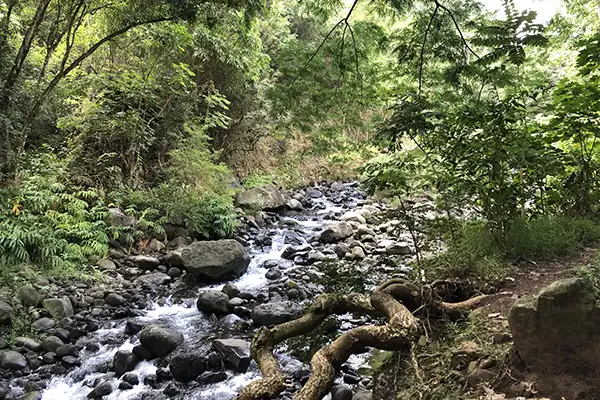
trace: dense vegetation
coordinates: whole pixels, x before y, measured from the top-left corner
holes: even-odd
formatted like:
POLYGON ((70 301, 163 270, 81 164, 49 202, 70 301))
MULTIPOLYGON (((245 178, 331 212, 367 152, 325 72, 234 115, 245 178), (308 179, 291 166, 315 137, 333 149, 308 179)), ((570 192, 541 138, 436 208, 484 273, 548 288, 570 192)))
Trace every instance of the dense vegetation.
POLYGON ((600 211, 600 151, 596 143, 600 133, 600 18, 598 1, 569 0, 551 22, 538 24, 535 12, 518 10, 512 0, 503 0, 503 15, 491 15, 478 2, 458 0, 366 1, 204 1, 4 0, 0 2, 0 250, 3 272, 29 262, 44 268, 76 271, 91 258, 104 256, 112 238, 131 246, 145 236, 164 235, 164 223, 186 226, 196 237, 224 238, 233 234, 238 221, 231 199, 242 181, 248 188, 273 181, 283 186, 296 186, 323 179, 346 179, 361 176, 364 188, 396 199, 406 219, 412 218, 403 201, 424 192, 431 193, 448 216, 443 233, 451 250, 430 265, 458 275, 485 274, 506 260, 531 259, 565 255, 600 237, 600 229, 594 222, 600 211), (115 228, 106 222, 113 206, 140 220, 138 226, 115 228), (456 210, 473 210, 466 225, 453 219, 456 210))

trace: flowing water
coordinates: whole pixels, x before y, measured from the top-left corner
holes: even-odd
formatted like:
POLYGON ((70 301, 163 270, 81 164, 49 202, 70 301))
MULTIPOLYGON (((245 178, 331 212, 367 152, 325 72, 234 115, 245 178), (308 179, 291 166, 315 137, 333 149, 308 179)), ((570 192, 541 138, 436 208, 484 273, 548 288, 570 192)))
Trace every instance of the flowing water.
MULTIPOLYGON (((143 384, 145 377, 155 374, 157 370, 156 360, 141 362, 133 372, 138 375, 140 383, 129 390, 118 390, 120 380, 105 372, 107 363, 111 363, 114 355, 118 350, 131 350, 139 341, 134 337, 128 337, 123 334, 126 320, 113 322, 94 333, 95 339, 101 346, 99 351, 91 352, 84 350, 81 356, 82 365, 71 371, 66 376, 57 376, 51 379, 42 395, 42 400, 73 400, 84 399, 97 382, 108 380, 112 384, 113 392, 104 398, 110 400, 143 399, 158 399, 167 398, 160 389, 155 389, 143 384)), ((257 293, 267 288, 266 269, 262 267, 265 260, 279 259, 286 246, 285 241, 286 233, 294 228, 289 226, 292 219, 297 226, 296 232, 301 231, 303 241, 322 229, 326 222, 323 217, 334 215, 342 211, 342 204, 335 204, 325 199, 315 200, 315 208, 282 219, 285 223, 264 232, 272 238, 272 246, 266 249, 250 245, 251 262, 246 273, 238 279, 232 282, 242 291, 257 293)), ((184 334, 186 348, 208 349, 212 340, 220 335, 217 321, 199 312, 194 304, 197 297, 175 301, 171 298, 159 299, 136 320, 145 324, 153 323, 173 328, 184 334)), ((231 400, 245 386, 260 375, 253 362, 248 372, 241 374, 228 371, 228 379, 215 384, 189 387, 178 397, 193 400, 231 400)), ((281 352, 278 356, 284 370, 292 371, 298 368, 300 363, 281 352)), ((198 290, 223 288, 222 284, 198 288, 198 290)), ((353 363, 360 363, 362 358, 356 358, 353 363)))

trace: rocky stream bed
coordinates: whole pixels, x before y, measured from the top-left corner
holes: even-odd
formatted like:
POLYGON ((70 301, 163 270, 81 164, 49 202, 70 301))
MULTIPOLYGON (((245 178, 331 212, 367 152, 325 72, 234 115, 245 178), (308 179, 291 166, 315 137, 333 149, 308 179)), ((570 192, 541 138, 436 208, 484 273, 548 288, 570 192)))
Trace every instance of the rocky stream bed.
MULTIPOLYGON (((18 288, 14 299, 34 317, 35 338, 19 337, 12 348, 2 342, 0 385, 0 399, 72 400, 90 398, 121 399, 149 399, 180 398, 200 400, 228 400, 260 374, 249 356, 249 343, 256 327, 284 322, 300 315, 306 303, 324 291, 322 265, 332 262, 349 267, 364 278, 367 286, 376 284, 393 273, 401 272, 413 255, 413 243, 399 220, 381 220, 378 216, 386 205, 371 203, 355 184, 334 184, 297 191, 286 196, 267 194, 271 207, 286 205, 277 212, 264 212, 248 218, 234 239, 209 242, 193 241, 186 230, 174 227, 168 231, 169 242, 152 240, 144 251, 127 251, 117 243, 112 244, 109 258, 97 262, 108 280, 91 282, 41 279, 18 288)), ((334 399, 354 398, 369 399, 370 378, 361 376, 357 370, 367 362, 367 355, 351 357, 337 380, 346 383, 332 390, 334 399)), ((298 386, 310 373, 308 367, 281 349, 277 350, 281 365, 298 386)), ((337 320, 341 332, 365 321, 346 315, 337 320)), ((128 217, 114 210, 114 224, 128 223, 128 217)), ((417 207, 433 213, 433 203, 425 198, 417 207)), ((7 302, 2 305, 9 317, 11 312, 7 302)))

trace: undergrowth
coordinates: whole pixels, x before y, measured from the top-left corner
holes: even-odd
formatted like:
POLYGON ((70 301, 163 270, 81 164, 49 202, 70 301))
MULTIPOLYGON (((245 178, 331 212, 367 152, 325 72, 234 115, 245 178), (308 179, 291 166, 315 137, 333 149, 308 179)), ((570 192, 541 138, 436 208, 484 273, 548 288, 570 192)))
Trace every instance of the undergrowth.
POLYGON ((475 278, 491 281, 501 278, 510 272, 510 264, 522 261, 537 261, 572 255, 583 248, 600 240, 600 224, 587 218, 559 216, 542 216, 528 221, 520 220, 513 223, 505 236, 501 238, 491 232, 483 221, 466 221, 451 231, 446 231, 443 236, 447 249, 435 257, 423 260, 422 265, 429 279, 453 277, 462 279, 475 278))

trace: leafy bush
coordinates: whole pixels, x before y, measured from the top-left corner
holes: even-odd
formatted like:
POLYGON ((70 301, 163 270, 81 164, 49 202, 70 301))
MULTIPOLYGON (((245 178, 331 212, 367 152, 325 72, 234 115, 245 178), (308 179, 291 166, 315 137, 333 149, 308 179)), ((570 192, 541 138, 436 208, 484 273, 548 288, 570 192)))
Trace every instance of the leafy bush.
POLYGON ((44 154, 32 160, 31 170, 25 172, 25 178, 21 185, 0 190, 1 205, 0 238, 0 262, 10 267, 25 263, 34 263, 50 269, 65 269, 75 273, 91 256, 101 257, 107 254, 110 230, 105 222, 108 216, 108 210, 99 199, 98 193, 92 190, 72 191, 59 181, 61 166, 52 154, 44 154))
POLYGON ((154 225, 169 223, 184 226, 198 236, 206 238, 221 238, 231 236, 237 225, 237 217, 234 212, 231 195, 218 195, 212 192, 200 192, 190 186, 169 184, 162 184, 155 188, 139 190, 127 189, 110 194, 113 202, 120 207, 127 210, 154 210, 151 220, 154 225))

